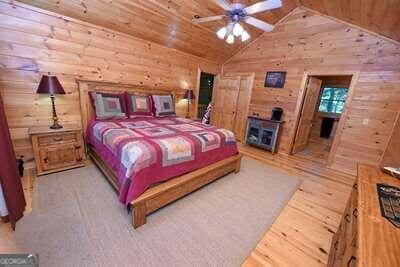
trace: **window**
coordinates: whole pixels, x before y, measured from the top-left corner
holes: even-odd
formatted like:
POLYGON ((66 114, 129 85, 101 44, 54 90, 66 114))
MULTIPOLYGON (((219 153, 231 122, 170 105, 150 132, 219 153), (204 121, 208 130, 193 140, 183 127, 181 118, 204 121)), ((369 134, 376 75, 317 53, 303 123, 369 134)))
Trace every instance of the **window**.
POLYGON ((323 91, 321 97, 318 111, 320 112, 333 113, 342 113, 344 106, 348 93, 348 88, 336 87, 330 87, 328 86, 323 88, 323 91))

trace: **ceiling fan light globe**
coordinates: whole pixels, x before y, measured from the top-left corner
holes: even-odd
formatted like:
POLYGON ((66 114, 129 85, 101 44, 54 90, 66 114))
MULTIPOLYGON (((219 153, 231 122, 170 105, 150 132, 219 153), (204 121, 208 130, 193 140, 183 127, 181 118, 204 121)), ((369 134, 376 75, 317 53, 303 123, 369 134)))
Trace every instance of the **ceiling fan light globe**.
POLYGON ((244 31, 243 27, 238 23, 235 23, 234 27, 233 28, 233 32, 234 36, 238 37, 238 36, 242 35, 242 34, 244 31))
POLYGON ((218 30, 216 34, 217 34, 218 38, 223 39, 225 38, 227 31, 226 27, 222 27, 222 28, 218 30))
POLYGON ((248 32, 247 31, 243 31, 242 35, 241 36, 241 41, 244 42, 250 39, 250 36, 248 32))
POLYGON ((232 34, 228 35, 228 36, 226 40, 227 43, 229 44, 233 44, 234 42, 234 36, 235 35, 232 34))

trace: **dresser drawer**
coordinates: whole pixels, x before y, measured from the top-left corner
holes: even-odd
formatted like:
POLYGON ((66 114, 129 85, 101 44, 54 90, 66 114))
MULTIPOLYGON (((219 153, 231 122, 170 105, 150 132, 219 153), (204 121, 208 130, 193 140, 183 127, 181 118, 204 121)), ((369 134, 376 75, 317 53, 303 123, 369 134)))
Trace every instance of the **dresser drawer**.
POLYGON ((38 137, 38 142, 39 146, 45 146, 64 143, 78 142, 79 141, 79 137, 76 132, 72 132, 70 133, 63 133, 47 135, 42 135, 38 137))

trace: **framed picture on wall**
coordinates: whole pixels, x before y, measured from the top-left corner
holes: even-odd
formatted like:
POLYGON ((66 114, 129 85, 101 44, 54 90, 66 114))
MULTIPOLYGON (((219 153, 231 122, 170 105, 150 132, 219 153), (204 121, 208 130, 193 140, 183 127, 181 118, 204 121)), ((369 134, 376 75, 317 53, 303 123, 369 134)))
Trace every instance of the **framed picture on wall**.
POLYGON ((265 81, 264 87, 281 88, 283 88, 285 83, 286 73, 287 72, 276 71, 272 71, 274 72, 267 72, 266 76, 265 81))

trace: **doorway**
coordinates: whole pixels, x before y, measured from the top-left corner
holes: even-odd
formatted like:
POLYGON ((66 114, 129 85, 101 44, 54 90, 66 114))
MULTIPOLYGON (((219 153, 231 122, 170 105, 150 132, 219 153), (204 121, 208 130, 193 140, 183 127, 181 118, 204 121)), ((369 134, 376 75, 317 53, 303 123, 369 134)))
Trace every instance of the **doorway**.
POLYGON ((215 75, 209 73, 201 72, 200 75, 200 80, 198 97, 197 110, 197 118, 201 119, 206 111, 208 104, 211 103, 213 94, 213 90, 214 82, 215 75))
POLYGON ((302 105, 294 141, 292 148, 292 154, 325 164, 327 164, 340 123, 345 106, 349 93, 351 87, 352 75, 331 75, 327 76, 319 75, 310 75, 307 78, 302 105))

